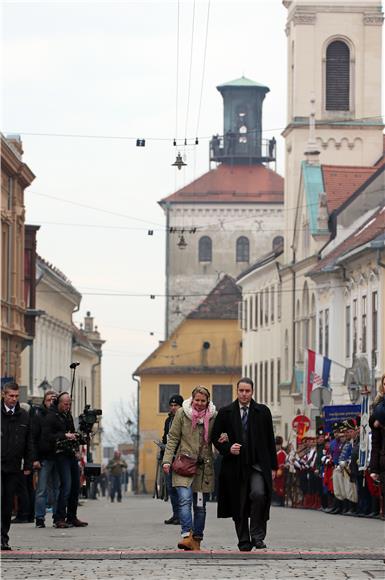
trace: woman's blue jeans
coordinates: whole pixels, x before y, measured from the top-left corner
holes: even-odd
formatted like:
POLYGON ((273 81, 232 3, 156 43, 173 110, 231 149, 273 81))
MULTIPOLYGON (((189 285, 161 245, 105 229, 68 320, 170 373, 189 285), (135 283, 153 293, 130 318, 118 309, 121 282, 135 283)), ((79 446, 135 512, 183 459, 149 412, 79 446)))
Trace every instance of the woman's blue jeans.
POLYGON ((206 503, 209 498, 210 493, 203 493, 203 505, 197 505, 198 494, 192 490, 192 487, 185 487, 177 486, 176 488, 178 496, 179 506, 179 517, 181 525, 181 529, 182 535, 188 534, 191 530, 194 536, 201 538, 203 538, 203 534, 205 526, 206 514, 206 503), (192 516, 192 510, 193 511, 194 519, 192 516))

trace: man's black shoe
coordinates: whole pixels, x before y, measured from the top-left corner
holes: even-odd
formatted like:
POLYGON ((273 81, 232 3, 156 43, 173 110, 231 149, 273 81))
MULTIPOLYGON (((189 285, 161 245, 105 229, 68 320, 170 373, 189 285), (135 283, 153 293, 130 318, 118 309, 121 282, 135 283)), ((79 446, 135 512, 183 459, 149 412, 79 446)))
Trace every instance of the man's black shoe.
POLYGON ((40 518, 36 518, 36 528, 43 528, 47 527, 45 525, 44 519, 40 518))
POLYGON ((265 549, 266 547, 266 545, 263 540, 255 540, 257 541, 253 541, 253 544, 256 549, 265 549))
POLYGON ((166 520, 164 520, 164 523, 168 525, 180 525, 180 523, 179 519, 174 516, 173 516, 166 520))
POLYGON ((239 547, 239 551, 244 552, 250 552, 252 549, 252 545, 251 543, 249 544, 242 544, 237 547, 239 547))
POLYGON ((2 543, 1 546, 1 551, 9 551, 13 549, 9 546, 9 544, 7 543, 2 543))
POLYGON ((11 520, 11 524, 22 524, 29 523, 29 522, 28 518, 23 518, 15 517, 15 518, 11 520))

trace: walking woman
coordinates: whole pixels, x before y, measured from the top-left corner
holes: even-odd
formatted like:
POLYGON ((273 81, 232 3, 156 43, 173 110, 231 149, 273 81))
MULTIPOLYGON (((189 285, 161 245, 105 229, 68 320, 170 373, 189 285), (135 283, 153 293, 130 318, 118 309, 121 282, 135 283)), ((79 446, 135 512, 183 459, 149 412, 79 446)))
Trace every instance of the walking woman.
POLYGON ((166 475, 172 470, 172 484, 177 490, 179 505, 179 517, 181 525, 181 538, 177 547, 184 550, 200 550, 200 544, 203 538, 206 515, 206 503, 214 487, 214 479, 213 456, 211 441, 211 433, 216 413, 215 407, 211 401, 208 389, 202 386, 197 386, 193 391, 191 397, 183 402, 182 408, 177 411, 170 430, 162 464, 166 475), (176 455, 174 466, 172 464, 174 454, 176 455), (181 465, 184 461, 187 465, 181 465), (185 474, 190 471, 190 475, 185 474))

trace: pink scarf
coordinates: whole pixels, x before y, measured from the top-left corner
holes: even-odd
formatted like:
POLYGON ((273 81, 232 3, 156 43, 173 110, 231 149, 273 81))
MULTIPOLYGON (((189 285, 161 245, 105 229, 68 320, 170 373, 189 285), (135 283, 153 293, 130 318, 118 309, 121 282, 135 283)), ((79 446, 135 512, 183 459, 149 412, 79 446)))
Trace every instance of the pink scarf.
POLYGON ((199 420, 203 418, 204 432, 204 439, 205 443, 208 443, 209 434, 209 430, 210 412, 208 408, 202 411, 199 411, 195 410, 193 406, 191 406, 192 414, 192 430, 196 429, 199 420))

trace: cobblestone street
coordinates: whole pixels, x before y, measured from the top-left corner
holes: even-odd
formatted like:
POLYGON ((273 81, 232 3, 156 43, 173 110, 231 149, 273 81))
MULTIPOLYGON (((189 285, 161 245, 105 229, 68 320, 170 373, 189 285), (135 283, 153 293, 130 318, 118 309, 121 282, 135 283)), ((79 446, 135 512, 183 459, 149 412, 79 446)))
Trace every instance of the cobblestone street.
POLYGON ((146 496, 124 498, 122 504, 110 504, 106 500, 88 501, 80 509, 79 516, 89 522, 88 528, 73 528, 66 530, 56 530, 49 525, 44 529, 35 529, 33 524, 14 525, 11 529, 11 544, 15 550, 5 554, 2 564, 3 577, 9 579, 43 579, 58 576, 62 579, 102 578, 175 578, 204 579, 251 578, 272 579, 279 578, 350 579, 383 578, 385 574, 383 561, 384 525, 380 520, 333 516, 309 510, 273 508, 267 536, 267 550, 244 554, 238 553, 232 521, 216 519, 216 504, 209 504, 205 540, 201 547, 206 551, 196 554, 185 554, 175 549, 180 527, 163 525, 163 520, 169 516, 169 505, 146 496))

